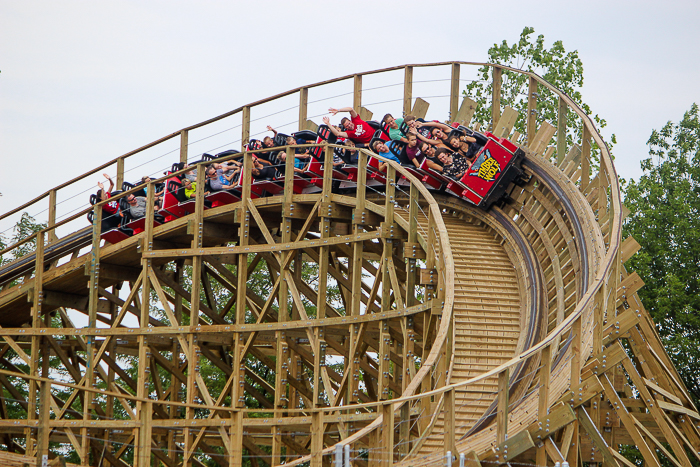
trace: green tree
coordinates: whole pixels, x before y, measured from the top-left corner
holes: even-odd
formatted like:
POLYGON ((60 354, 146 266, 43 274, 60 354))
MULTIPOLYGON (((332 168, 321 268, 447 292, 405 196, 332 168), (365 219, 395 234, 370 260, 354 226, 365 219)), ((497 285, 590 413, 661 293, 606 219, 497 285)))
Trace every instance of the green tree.
POLYGON ((679 123, 668 122, 660 131, 654 130, 648 140, 650 157, 641 163, 643 174, 638 181, 631 180, 626 190, 625 204, 631 211, 624 225, 624 234, 633 236, 643 248, 627 264, 628 268, 638 273, 645 283, 639 294, 645 306, 651 314, 667 349, 686 386, 698 402, 700 398, 700 271, 700 134, 699 107, 694 103, 679 123))
MULTIPOLYGON (((4 236, 0 235, 0 249, 3 249, 18 242, 22 241, 36 232, 47 227, 47 223, 40 223, 26 212, 24 212, 19 220, 13 228, 13 233, 10 239, 6 239, 4 236)), ((10 262, 25 255, 34 251, 36 247, 36 240, 33 239, 0 257, 0 265, 10 262)))
MULTIPOLYGON (((500 44, 494 44, 488 51, 488 62, 536 73, 557 88, 565 93, 585 111, 587 115, 591 113, 590 107, 582 100, 581 89, 583 85, 583 64, 576 50, 567 52, 561 40, 553 43, 549 49, 545 47, 545 40, 542 34, 533 39, 534 28, 525 27, 521 33, 518 41, 510 44, 505 40, 500 44)), ((528 79, 525 75, 504 70, 502 76, 501 105, 513 107, 521 115, 514 128, 522 134, 526 132, 524 116, 527 112, 528 79)), ((478 72, 478 79, 469 83, 463 94, 475 100, 478 105, 474 116, 474 120, 487 125, 491 120, 491 111, 490 106, 493 87, 491 67, 481 67, 478 72)), ((537 92, 537 122, 548 121, 556 125, 558 114, 558 96, 540 86, 537 92)), ((568 146, 580 142, 582 125, 580 121, 570 126, 567 134, 568 146)), ((604 128, 608 123, 597 114, 592 117, 600 128, 604 128)), ((610 138, 609 147, 616 142, 614 133, 610 138)), ((592 153, 595 159, 598 149, 594 147, 592 153)))

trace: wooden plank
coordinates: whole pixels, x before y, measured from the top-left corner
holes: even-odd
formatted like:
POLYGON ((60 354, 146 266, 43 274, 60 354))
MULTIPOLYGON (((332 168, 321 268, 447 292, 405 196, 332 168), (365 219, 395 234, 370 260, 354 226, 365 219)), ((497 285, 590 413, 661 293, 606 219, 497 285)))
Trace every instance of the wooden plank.
POLYGON ((458 111, 454 121, 466 126, 470 124, 476 109, 476 102, 472 99, 468 97, 464 97, 458 111))
MULTIPOLYGON (((180 162, 187 162, 188 158, 188 131, 183 129, 180 133, 180 149, 179 158, 180 162)), ((118 187, 122 187, 119 184, 118 187)), ((121 188, 116 188, 119 189, 121 188)))
POLYGON ((493 83, 492 88, 492 97, 491 114, 492 128, 497 128, 501 117, 501 113, 500 109, 501 103, 502 81, 502 70, 500 67, 494 66, 492 70, 493 83))
POLYGON ((509 136, 512 129, 518 117, 518 112, 514 109, 508 106, 506 106, 503 111, 503 113, 500 118, 494 129, 493 133, 496 137, 500 138, 504 138, 509 136))
POLYGON ((577 411, 580 425, 588 434, 593 443, 602 455, 604 460, 603 465, 613 467, 619 467, 610 449, 586 411, 584 407, 579 407, 577 411))
POLYGON ((353 77, 353 108, 359 115, 362 107, 362 74, 355 74, 353 77))
POLYGON ((537 97, 538 82, 532 77, 529 78, 528 95, 528 104, 526 120, 527 136, 527 143, 528 147, 532 148, 532 142, 534 141, 537 122, 537 97))
POLYGON ((646 463, 658 467, 660 466, 658 458, 653 450, 647 445, 646 441, 639 433, 636 427, 635 421, 628 411, 606 375, 604 375, 601 379, 605 392, 606 397, 610 400, 613 409, 626 429, 628 434, 632 436, 632 438, 643 456, 646 463))
POLYGON ((615 340, 625 335, 632 327, 636 326, 642 316, 634 309, 631 308, 613 318, 613 322, 611 318, 607 327, 603 331, 603 345, 608 345, 615 340))
POLYGON ((358 113, 361 119, 367 121, 372 119, 373 115, 371 111, 364 107, 360 107, 360 109, 358 113))
POLYGON ((314 122, 311 120, 306 120, 306 123, 304 128, 302 128, 313 132, 316 133, 318 130, 319 125, 314 122))
POLYGON ((540 156, 543 155, 548 146, 556 131, 555 127, 548 122, 544 121, 537 132, 529 146, 530 150, 535 154, 540 156))
POLYGON ((657 403, 660 408, 674 413, 687 415, 699 421, 700 421, 700 414, 693 410, 680 405, 675 404, 663 401, 656 399, 657 403))
POLYGON ((497 424, 497 444, 503 444, 506 440, 508 425, 509 388, 508 382, 509 380, 509 369, 507 368, 498 374, 497 424))
POLYGON ((450 116, 449 121, 457 121, 456 118, 458 111, 458 107, 460 91, 460 65, 457 63, 453 63, 451 67, 450 95, 450 104, 449 108, 450 116))
POLYGON ((381 237, 381 229, 380 231, 368 232, 352 235, 332 237, 326 240, 303 240, 295 242, 268 244, 246 245, 241 245, 233 247, 214 247, 190 249, 158 250, 144 253, 144 258, 160 258, 198 256, 215 256, 223 254, 257 253, 262 252, 278 252, 292 250, 298 250, 321 246, 321 244, 330 246, 358 242, 375 239, 381 237))
POLYGON ((567 144, 567 128, 568 106, 565 100, 559 96, 558 103, 557 137, 557 163, 561 163, 565 156, 567 144))
POLYGON ((623 301, 627 300, 633 296, 640 288, 644 286, 644 283, 640 276, 635 272, 633 272, 626 277, 623 281, 621 281, 617 290, 617 301, 623 301))
POLYGON ((299 115, 298 130, 301 131, 306 129, 306 124, 308 116, 308 88, 300 88, 299 93, 299 115))
POLYGON ((241 146, 245 145, 249 142, 250 136, 250 106, 245 106, 242 110, 242 121, 241 128, 242 126, 241 146))
POLYGON ((412 109, 411 114, 417 118, 425 118, 429 107, 429 103, 419 97, 415 101, 412 109))
POLYGON ((623 241, 620 247, 620 260, 623 264, 627 262, 635 253, 641 249, 641 245, 630 235, 625 241, 623 241))
POLYGON ((583 130, 581 152, 581 179, 580 188, 582 192, 586 191, 590 183, 590 162, 591 142, 590 144, 591 134, 587 126, 587 123, 584 119, 583 126, 583 130))
POLYGON ((406 66, 404 69, 404 82, 403 105, 403 111, 404 115, 409 115, 411 111, 412 105, 412 95, 413 73, 413 66, 406 66))

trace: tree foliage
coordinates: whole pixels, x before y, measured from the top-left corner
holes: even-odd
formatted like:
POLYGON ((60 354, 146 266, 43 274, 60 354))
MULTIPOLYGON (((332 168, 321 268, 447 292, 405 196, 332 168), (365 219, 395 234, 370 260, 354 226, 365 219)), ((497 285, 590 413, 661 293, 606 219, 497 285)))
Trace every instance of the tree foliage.
POLYGON ((700 283, 700 126, 698 106, 694 103, 679 123, 667 122, 660 131, 654 130, 648 141, 650 157, 642 162, 643 174, 638 181, 631 180, 627 188, 625 203, 631 212, 624 226, 624 233, 633 236, 643 248, 627 264, 628 268, 638 273, 645 283, 639 294, 654 320, 668 350, 686 385, 696 399, 700 400, 700 283))
MULTIPOLYGON (((577 50, 567 52, 561 40, 554 42, 550 48, 545 48, 545 40, 542 34, 533 39, 534 28, 525 27, 520 35, 519 40, 509 45, 505 39, 501 44, 494 44, 488 51, 488 62, 494 63, 538 74, 551 84, 568 95, 587 114, 591 115, 591 109, 582 99, 581 90, 584 81, 583 74, 583 65, 577 50)), ((501 105, 513 107, 521 116, 515 124, 515 129, 525 135, 527 107, 528 77, 522 74, 504 70, 502 76, 501 105)), ((491 113, 490 106, 493 87, 491 67, 481 67, 478 72, 478 79, 467 85, 464 95, 473 98, 477 103, 477 108, 474 116, 475 120, 485 124, 491 121, 491 113)), ((537 122, 548 121, 556 126, 558 117, 558 96, 540 86, 537 92, 537 122)), ((568 146, 581 141, 582 124, 579 120, 575 125, 570 125, 567 134, 568 146)), ((604 128, 608 123, 596 113, 593 117, 599 128, 604 128)), ((610 146, 616 142, 614 133, 610 139, 610 146)), ((597 148, 593 147, 592 154, 595 158, 597 148)))
MULTIPOLYGON (((13 228, 12 236, 8 239, 0 234, 0 249, 3 249, 27 238, 33 234, 47 227, 47 223, 40 223, 26 212, 24 212, 19 220, 13 228)), ((10 262, 34 251, 36 247, 36 240, 33 239, 16 248, 0 258, 0 265, 10 262)))

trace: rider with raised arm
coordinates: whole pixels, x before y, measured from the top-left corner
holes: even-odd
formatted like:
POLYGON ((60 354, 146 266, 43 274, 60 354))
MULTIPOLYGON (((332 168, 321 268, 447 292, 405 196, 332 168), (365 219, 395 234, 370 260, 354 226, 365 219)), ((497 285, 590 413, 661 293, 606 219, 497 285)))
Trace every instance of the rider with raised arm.
POLYGON ((370 142, 373 136, 374 130, 368 123, 361 119, 352 107, 346 107, 339 109, 329 108, 329 112, 334 116, 339 112, 350 112, 350 118, 345 117, 341 119, 340 126, 346 131, 340 131, 332 125, 328 117, 323 118, 324 123, 328 126, 333 134, 337 137, 348 138, 357 144, 366 145, 370 142))

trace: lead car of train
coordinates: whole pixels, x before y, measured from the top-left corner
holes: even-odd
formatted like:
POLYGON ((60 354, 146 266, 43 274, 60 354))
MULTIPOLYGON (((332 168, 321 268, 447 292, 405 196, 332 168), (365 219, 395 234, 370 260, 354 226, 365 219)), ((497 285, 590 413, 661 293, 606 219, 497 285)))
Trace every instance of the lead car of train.
MULTIPOLYGON (((450 178, 429 167, 425 158, 419 167, 410 162, 406 156, 404 144, 398 143, 391 146, 391 152, 401 161, 401 165, 432 191, 442 192, 465 200, 486 211, 504 197, 510 184, 522 180, 523 173, 521 165, 526 153, 507 139, 499 138, 488 132, 482 133, 457 125, 451 132, 461 136, 470 136, 476 139, 476 154, 471 166, 460 179, 450 178)), ((320 191, 323 184, 325 161, 323 147, 315 147, 310 150, 308 161, 303 170, 288 175, 284 173, 286 165, 281 156, 281 151, 288 140, 288 135, 278 133, 273 140, 273 145, 267 153, 260 154, 270 162, 269 167, 275 168, 273 176, 269 169, 261 172, 253 169, 247 175, 241 167, 228 189, 213 190, 207 180, 204 192, 209 192, 204 201, 205 209, 226 205, 240 201, 242 194, 242 184, 246 176, 251 178, 251 198, 282 195, 287 179, 292 178, 294 193, 311 193, 320 191)), ((155 226, 195 212, 195 200, 186 198, 181 175, 168 178, 164 184, 156 185, 156 192, 162 191, 162 202, 153 219, 155 226)), ((116 213, 108 215, 105 210, 102 221, 102 238, 110 243, 116 243, 145 230, 145 218, 133 218, 125 197, 113 203, 111 210, 117 209, 116 213)), ((334 190, 352 191, 356 185, 358 170, 355 150, 351 148, 335 148, 334 156, 344 163, 332 165, 334 190)), ((291 134, 295 141, 337 143, 336 137, 326 125, 321 125, 316 133, 306 130, 291 134)), ((370 156, 367 167, 367 186, 377 190, 385 184, 385 172, 380 170, 380 159, 370 156)), ((228 150, 215 155, 204 154, 199 162, 234 161, 243 157, 243 153, 236 150, 228 150)), ((388 128, 375 122, 367 122, 376 130, 374 138, 387 140, 388 128)), ((265 149, 261 141, 252 140, 245 146, 245 150, 265 149)), ((123 183, 122 191, 138 188, 138 184, 123 183)), ((175 163, 168 175, 184 168, 182 163, 175 163)), ((146 196, 145 188, 134 192, 135 196, 146 196)), ((99 201, 96 195, 90 195, 90 202, 94 204, 99 201)), ((94 214, 90 212, 87 217, 92 223, 94 214)), ((405 177, 401 177, 404 185, 408 183, 405 177)), ((115 191, 112 196, 118 195, 121 191, 115 191)))

